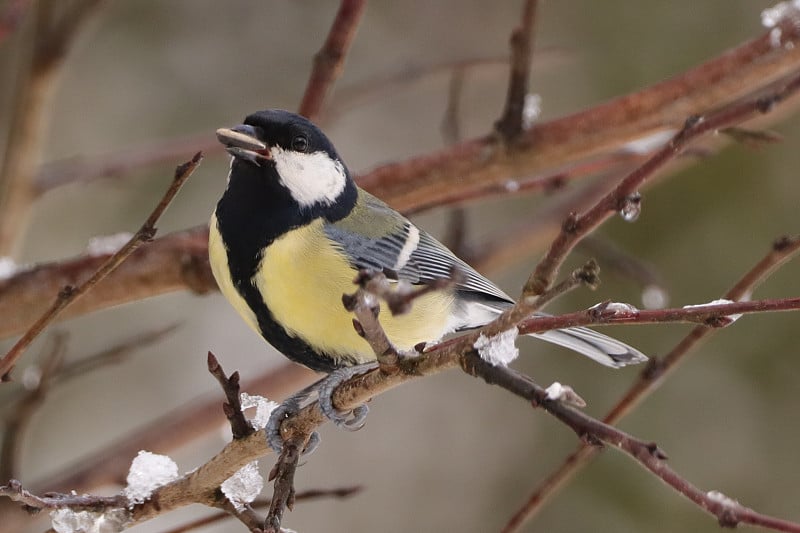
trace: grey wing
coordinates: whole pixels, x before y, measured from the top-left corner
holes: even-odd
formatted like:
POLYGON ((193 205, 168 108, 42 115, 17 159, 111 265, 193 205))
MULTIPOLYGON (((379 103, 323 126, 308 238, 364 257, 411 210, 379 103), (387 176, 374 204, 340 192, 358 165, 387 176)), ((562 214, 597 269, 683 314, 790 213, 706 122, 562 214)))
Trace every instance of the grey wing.
POLYGON ((328 237, 337 243, 356 269, 369 268, 382 271, 390 278, 405 280, 413 284, 424 284, 438 279, 450 277, 454 268, 460 272, 460 279, 455 288, 465 296, 505 303, 513 303, 512 299, 491 282, 457 257, 441 243, 381 201, 363 191, 359 191, 361 200, 350 216, 343 220, 325 224, 324 229, 328 237))

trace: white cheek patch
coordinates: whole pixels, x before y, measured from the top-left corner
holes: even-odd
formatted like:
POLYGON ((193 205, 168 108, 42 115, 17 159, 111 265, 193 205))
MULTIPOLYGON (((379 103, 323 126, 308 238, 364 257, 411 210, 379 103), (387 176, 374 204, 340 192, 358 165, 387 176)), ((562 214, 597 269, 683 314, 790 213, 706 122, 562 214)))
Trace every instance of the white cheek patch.
POLYGON ((270 149, 271 157, 275 163, 282 185, 288 189, 296 201, 303 207, 308 207, 318 203, 332 205, 345 188, 347 179, 345 170, 341 162, 331 159, 326 152, 302 153, 285 150, 279 147, 274 147, 270 149))

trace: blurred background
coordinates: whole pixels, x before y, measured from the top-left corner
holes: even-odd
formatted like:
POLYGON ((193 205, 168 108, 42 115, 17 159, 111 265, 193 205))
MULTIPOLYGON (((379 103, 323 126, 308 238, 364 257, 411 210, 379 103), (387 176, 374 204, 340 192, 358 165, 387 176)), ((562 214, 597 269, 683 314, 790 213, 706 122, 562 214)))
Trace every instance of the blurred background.
MULTIPOLYGON (((227 0, 109 1, 79 37, 60 78, 42 158, 44 163, 72 157, 99 155, 189 134, 212 136, 215 128, 237 124, 247 113, 269 107, 297 109, 315 55, 328 31, 339 3, 227 0)), ((364 490, 349 500, 299 503, 283 524, 298 531, 496 531, 579 442, 570 430, 509 394, 454 372, 408 384, 372 401, 370 418, 364 430, 352 434, 323 426, 321 447, 298 471, 297 490, 362 485, 364 490)), ((620 427, 657 443, 669 454, 670 465, 704 490, 718 490, 760 511, 798 521, 798 341, 797 314, 747 316, 709 341, 620 427)), ((23 482, 39 481, 166 412, 208 394, 222 395, 206 369, 206 351, 214 350, 226 370, 253 377, 285 361, 250 331, 218 293, 202 297, 180 292, 63 322, 51 329, 68 333, 68 360, 76 360, 136 334, 178 322, 181 328, 159 344, 52 390, 27 433, 21 470, 23 482)), ((790 117, 773 126, 786 140, 756 152, 736 144, 645 189, 642 215, 634 225, 613 218, 599 234, 656 268, 674 306, 715 300, 766 252, 776 236, 797 233, 800 193, 797 173, 800 120, 790 117)), ((365 96, 361 90, 383 79, 441 63, 507 55, 509 32, 519 23, 520 1, 370 2, 322 124, 354 172, 445 146, 439 126, 446 107, 449 77, 446 71, 393 83, 365 96)), ((770 2, 747 0, 640 2, 609 0, 602 2, 540 2, 531 90, 541 96, 542 120, 561 116, 668 78, 763 32, 759 14, 770 2)), ((620 453, 608 450, 559 494, 524 531, 717 531, 718 523, 620 453)), ((81 255, 92 237, 137 229, 162 193, 176 165, 192 156, 189 151, 168 164, 143 168, 116 178, 58 188, 37 200, 18 261, 26 264, 81 255)), ((612 371, 557 347, 522 338, 517 368, 545 386, 554 381, 570 384, 588 403, 587 412, 601 417, 638 374, 636 368, 612 371)), ((159 224, 160 235, 205 223, 225 185, 228 159, 218 152, 207 157, 159 224)), ((465 76, 461 118, 464 139, 487 133, 503 108, 508 68, 497 63, 472 69, 465 76)), ((518 195, 467 206, 467 243, 476 247, 547 206, 555 196, 518 195)), ((581 290, 556 303, 551 312, 579 309, 609 298, 641 306, 642 287, 608 269, 597 292, 581 290)), ((6 141, 15 68, 24 50, 25 24, 0 46, 0 141, 6 141)), ((690 329, 687 325, 604 329, 652 355, 663 355, 690 329)), ((218 431, 171 454, 184 472, 202 463, 229 440, 221 409, 218 431)), ((516 294, 543 250, 527 250, 517 263, 487 273, 511 294, 516 294)), ((797 262, 784 268, 756 293, 756 297, 797 296, 797 262)), ((132 529, 138 532, 158 532, 209 511, 195 506, 132 529)), ((440 208, 414 217, 419 224, 441 237, 449 213, 440 208)), ((27 354, 19 368, 34 364, 50 343, 46 334, 27 354)), ((242 531, 242 525, 231 520, 202 531, 242 531)), ((10 401, 11 387, 1 388, 0 404, 10 401)), ((271 456, 261 463, 265 472, 273 465, 271 456)), ((570 266, 586 259, 577 253, 570 266)))

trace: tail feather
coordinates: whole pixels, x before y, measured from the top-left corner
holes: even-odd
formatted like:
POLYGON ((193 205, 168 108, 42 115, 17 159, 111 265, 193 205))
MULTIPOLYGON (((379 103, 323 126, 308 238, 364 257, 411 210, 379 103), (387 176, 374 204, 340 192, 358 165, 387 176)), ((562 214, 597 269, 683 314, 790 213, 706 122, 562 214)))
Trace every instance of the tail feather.
POLYGON ((612 368, 620 368, 627 365, 640 363, 649 359, 644 354, 632 347, 620 341, 587 328, 578 327, 559 330, 554 330, 532 335, 547 341, 570 349, 590 358, 599 363, 612 368))
MULTIPOLYGON (((582 327, 569 328, 544 332, 530 335, 549 342, 560 345, 586 356, 599 363, 612 368, 619 368, 632 364, 637 364, 648 360, 647 356, 627 344, 588 328, 582 327)), ((469 300, 465 298, 460 301, 454 313, 449 331, 461 331, 482 326, 494 319, 504 310, 511 306, 512 302, 483 301, 469 300)), ((544 312, 536 315, 545 316, 544 312)))

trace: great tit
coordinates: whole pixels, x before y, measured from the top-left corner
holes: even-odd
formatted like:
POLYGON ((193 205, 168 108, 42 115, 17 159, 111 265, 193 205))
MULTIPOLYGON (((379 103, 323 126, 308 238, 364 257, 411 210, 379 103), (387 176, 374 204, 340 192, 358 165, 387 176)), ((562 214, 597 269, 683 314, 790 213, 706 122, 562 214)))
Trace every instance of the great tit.
MULTIPOLYGON (((390 280, 403 280, 415 286, 460 272, 459 279, 451 289, 431 292, 415 301, 409 313, 396 315, 381 311, 380 321, 393 345, 407 351, 421 343, 435 341, 450 333, 483 326, 513 304, 513 299, 457 257, 449 249, 379 199, 356 186, 350 172, 326 135, 308 119, 284 110, 266 110, 247 115, 244 124, 217 130, 217 137, 232 157, 227 186, 210 221, 209 250, 211 267, 221 291, 250 327, 287 358, 317 371, 329 373, 340 368, 373 362, 377 359, 368 343, 353 330, 352 314, 343 307, 342 294, 354 292, 353 281, 360 269, 382 271, 390 280)), ((626 344, 586 328, 570 328, 535 335, 546 340, 570 348, 606 366, 617 368, 646 360, 643 354, 626 344)))

